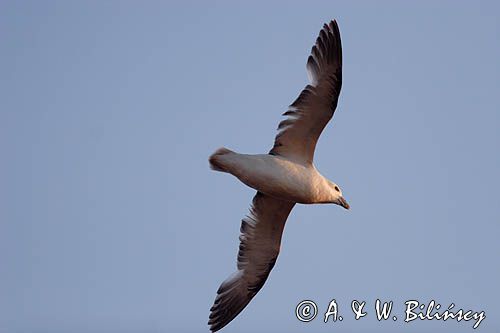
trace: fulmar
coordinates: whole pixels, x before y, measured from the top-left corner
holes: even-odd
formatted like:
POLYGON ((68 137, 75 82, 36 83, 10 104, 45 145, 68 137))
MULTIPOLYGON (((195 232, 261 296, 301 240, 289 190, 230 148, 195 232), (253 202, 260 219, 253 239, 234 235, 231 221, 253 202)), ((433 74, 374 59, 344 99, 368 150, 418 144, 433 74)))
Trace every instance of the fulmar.
POLYGON ((285 222, 295 204, 333 203, 349 209, 349 205, 343 196, 340 187, 320 174, 313 164, 313 160, 316 143, 322 131, 333 115, 337 105, 342 83, 342 53, 340 33, 337 22, 334 20, 323 26, 307 60, 307 68, 310 84, 306 86, 284 114, 287 118, 280 122, 273 147, 268 154, 249 155, 237 153, 226 148, 219 148, 209 158, 210 167, 214 170, 232 174, 245 184, 257 191, 250 208, 250 213, 242 221, 239 238, 240 242, 237 260, 237 270, 220 285, 209 318, 210 331, 216 332, 228 324, 243 310, 262 287, 274 266, 280 250, 280 245, 285 222))

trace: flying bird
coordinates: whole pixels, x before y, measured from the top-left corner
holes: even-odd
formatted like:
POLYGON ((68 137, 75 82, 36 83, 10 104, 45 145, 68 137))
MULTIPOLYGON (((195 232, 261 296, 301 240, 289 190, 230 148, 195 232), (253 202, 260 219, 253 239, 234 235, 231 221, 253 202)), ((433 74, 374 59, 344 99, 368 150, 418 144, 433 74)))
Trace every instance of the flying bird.
POLYGON ((245 184, 257 191, 252 203, 249 215, 242 219, 239 250, 237 258, 237 270, 220 285, 209 318, 210 331, 216 332, 233 320, 247 305, 263 286, 278 257, 283 230, 287 218, 295 204, 333 203, 349 209, 349 205, 343 196, 340 187, 320 174, 313 164, 314 153, 317 141, 322 131, 332 117, 337 106, 342 82, 342 53, 340 33, 337 23, 334 19, 321 30, 307 60, 307 68, 310 84, 306 86, 284 114, 287 118, 280 122, 273 147, 268 154, 250 155, 237 153, 226 148, 219 148, 209 158, 210 167, 214 170, 232 174, 245 184))

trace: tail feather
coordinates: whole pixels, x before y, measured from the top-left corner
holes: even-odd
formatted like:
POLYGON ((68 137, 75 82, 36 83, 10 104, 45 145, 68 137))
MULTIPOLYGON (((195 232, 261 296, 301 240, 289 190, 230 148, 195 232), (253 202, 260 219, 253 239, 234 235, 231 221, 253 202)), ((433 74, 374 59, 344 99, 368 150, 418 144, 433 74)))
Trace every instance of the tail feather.
POLYGON ((218 149, 209 157, 209 161, 210 167, 213 170, 222 172, 226 172, 220 160, 220 157, 227 154, 234 153, 234 152, 226 148, 223 147, 218 149))

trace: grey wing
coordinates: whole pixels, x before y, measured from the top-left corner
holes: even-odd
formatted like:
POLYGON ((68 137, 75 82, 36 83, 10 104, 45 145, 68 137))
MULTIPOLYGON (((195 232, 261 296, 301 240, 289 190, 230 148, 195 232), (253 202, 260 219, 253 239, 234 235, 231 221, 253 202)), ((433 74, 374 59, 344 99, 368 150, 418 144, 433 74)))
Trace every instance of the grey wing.
POLYGON ((342 83, 342 49, 339 29, 336 21, 332 21, 328 24, 325 24, 318 37, 307 62, 307 70, 311 84, 307 85, 296 100, 290 105, 288 111, 282 115, 289 116, 278 125, 279 132, 276 136, 274 146, 269 154, 278 155, 301 162, 312 163, 317 140, 326 125, 333 115, 337 105, 342 83))
POLYGON ((242 220, 239 249, 237 263, 237 271, 227 278, 219 287, 215 301, 212 307, 208 323, 212 332, 218 331, 229 323, 240 313, 263 286, 278 257, 283 229, 289 214, 295 204, 277 199, 258 192, 253 199, 249 215, 242 220))

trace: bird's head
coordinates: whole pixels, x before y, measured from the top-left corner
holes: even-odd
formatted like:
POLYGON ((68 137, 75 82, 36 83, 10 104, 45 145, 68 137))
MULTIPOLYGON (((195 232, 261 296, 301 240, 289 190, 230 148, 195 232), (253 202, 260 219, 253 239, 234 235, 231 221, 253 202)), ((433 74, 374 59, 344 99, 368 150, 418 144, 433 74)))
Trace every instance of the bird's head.
POLYGON ((345 199, 342 195, 342 191, 338 185, 330 181, 328 181, 329 186, 330 190, 330 198, 329 202, 332 203, 339 205, 345 208, 345 209, 349 209, 350 207, 346 200, 345 199))

